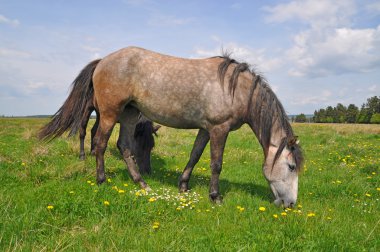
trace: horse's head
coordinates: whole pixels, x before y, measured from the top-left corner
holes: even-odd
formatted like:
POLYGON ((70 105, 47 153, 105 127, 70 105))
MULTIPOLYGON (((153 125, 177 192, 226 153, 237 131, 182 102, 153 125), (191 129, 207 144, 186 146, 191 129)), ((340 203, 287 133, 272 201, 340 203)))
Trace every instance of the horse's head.
POLYGON ((289 138, 284 138, 279 146, 274 145, 270 145, 268 150, 263 168, 264 175, 268 181, 273 194, 275 198, 274 203, 278 206, 282 205, 285 207, 292 207, 296 204, 298 191, 298 175, 302 162, 302 154, 296 137, 289 138))

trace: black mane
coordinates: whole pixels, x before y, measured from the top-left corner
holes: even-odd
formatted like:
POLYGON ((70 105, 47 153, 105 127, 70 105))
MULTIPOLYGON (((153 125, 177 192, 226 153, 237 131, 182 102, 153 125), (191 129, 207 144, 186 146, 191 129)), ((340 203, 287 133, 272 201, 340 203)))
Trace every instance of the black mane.
POLYGON ((299 145, 295 143, 294 139, 298 138, 294 134, 285 111, 282 105, 268 84, 265 78, 256 73, 247 63, 240 63, 234 59, 230 58, 230 54, 225 53, 224 55, 219 57, 224 59, 218 68, 218 77, 223 88, 227 71, 230 66, 234 67, 231 76, 229 76, 229 82, 228 91, 233 97, 237 86, 239 74, 243 72, 248 71, 253 75, 253 81, 250 90, 249 97, 252 97, 256 91, 255 101, 251 98, 248 105, 248 110, 251 115, 255 115, 252 127, 256 133, 259 140, 265 150, 269 150, 271 136, 273 127, 278 125, 279 129, 277 130, 284 130, 286 136, 282 140, 274 159, 273 165, 279 157, 286 145, 294 156, 296 164, 296 169, 300 170, 302 165, 303 159, 302 151, 299 145))

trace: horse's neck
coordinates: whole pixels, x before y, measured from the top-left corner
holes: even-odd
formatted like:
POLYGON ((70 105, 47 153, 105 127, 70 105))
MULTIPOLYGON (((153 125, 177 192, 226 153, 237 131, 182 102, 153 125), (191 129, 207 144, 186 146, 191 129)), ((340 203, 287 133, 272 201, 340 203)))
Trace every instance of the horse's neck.
POLYGON ((282 140, 286 135, 285 131, 276 119, 269 129, 265 127, 267 126, 263 124, 263 121, 256 120, 254 119, 254 115, 251 115, 248 123, 259 141, 265 151, 266 150, 268 149, 270 145, 279 146, 282 140))

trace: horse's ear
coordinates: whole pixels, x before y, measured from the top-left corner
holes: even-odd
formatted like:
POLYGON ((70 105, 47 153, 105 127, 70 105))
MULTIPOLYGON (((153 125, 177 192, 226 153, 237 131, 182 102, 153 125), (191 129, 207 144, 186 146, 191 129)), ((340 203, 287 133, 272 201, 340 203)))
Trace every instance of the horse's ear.
POLYGON ((153 128, 153 132, 157 137, 157 132, 161 127, 161 125, 155 125, 153 128))
POLYGON ((287 144, 289 149, 294 149, 294 146, 299 144, 298 136, 295 136, 291 137, 289 140, 288 138, 288 142, 287 144))

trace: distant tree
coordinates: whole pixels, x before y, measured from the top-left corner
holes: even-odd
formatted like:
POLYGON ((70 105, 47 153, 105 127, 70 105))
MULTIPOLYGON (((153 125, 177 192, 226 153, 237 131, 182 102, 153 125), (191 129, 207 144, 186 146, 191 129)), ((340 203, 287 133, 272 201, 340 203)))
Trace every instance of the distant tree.
POLYGON ((295 122, 299 122, 304 123, 308 120, 307 119, 305 115, 306 114, 301 113, 301 114, 296 116, 295 121, 295 122))
POLYGON ((380 113, 376 113, 372 115, 370 121, 371 124, 380 124, 380 113))
POLYGON ((379 98, 376 96, 369 98, 367 100, 366 106, 369 110, 369 112, 371 115, 376 113, 380 113, 380 98, 379 98))
POLYGON ((349 123, 355 123, 358 116, 359 111, 358 107, 353 104, 350 104, 347 109, 346 114, 346 122, 349 123))
POLYGON ((340 103, 338 103, 336 107, 336 114, 334 120, 335 118, 334 122, 341 123, 345 123, 346 121, 347 108, 342 104, 340 103))
POLYGON ((358 122, 356 123, 369 123, 371 118, 371 115, 368 108, 367 108, 365 104, 363 104, 361 108, 356 121, 358 122))

